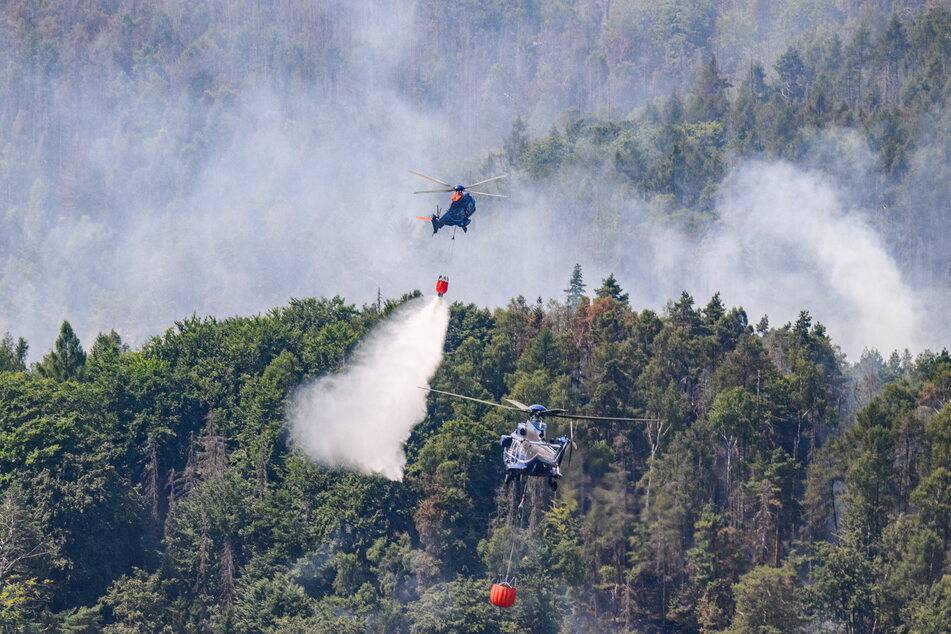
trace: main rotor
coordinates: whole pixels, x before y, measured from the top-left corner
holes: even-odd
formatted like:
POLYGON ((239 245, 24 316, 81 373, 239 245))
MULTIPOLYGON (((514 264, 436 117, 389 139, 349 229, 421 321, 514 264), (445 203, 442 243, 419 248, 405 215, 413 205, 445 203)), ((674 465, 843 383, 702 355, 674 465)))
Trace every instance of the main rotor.
POLYGON ((533 418, 541 419, 548 416, 578 420, 607 421, 646 422, 652 422, 658 420, 655 418, 614 417, 572 414, 563 409, 549 409, 542 405, 536 404, 530 406, 510 398, 503 399, 512 405, 505 405, 468 396, 430 388, 419 388, 436 393, 443 394, 476 402, 495 407, 526 414, 533 418))
POLYGON ((468 185, 457 185, 453 186, 446 182, 410 169, 409 172, 438 184, 442 185, 447 189, 424 190, 414 191, 413 194, 435 193, 466 192, 493 197, 508 197, 504 195, 473 190, 471 188, 507 177, 507 174, 496 176, 468 185))

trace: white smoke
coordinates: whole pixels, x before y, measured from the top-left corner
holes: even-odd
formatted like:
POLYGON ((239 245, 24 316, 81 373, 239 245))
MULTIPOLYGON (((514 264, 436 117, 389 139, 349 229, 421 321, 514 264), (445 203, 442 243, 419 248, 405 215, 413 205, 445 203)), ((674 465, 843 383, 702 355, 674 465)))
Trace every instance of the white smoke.
POLYGON ((886 351, 919 346, 921 306, 917 295, 904 279, 882 240, 859 212, 847 210, 839 190, 826 179, 784 163, 750 164, 734 172, 723 187, 719 209, 721 221, 703 249, 699 264, 710 284, 746 306, 752 319, 767 313, 794 321, 799 310, 805 310, 828 327, 834 341, 855 361, 864 346, 875 345, 886 351))
POLYGON ((412 428, 426 416, 426 392, 417 387, 427 385, 440 363, 449 320, 448 304, 438 298, 411 300, 372 331, 356 350, 350 363, 340 373, 323 377, 300 388, 295 395, 287 414, 296 439, 308 455, 322 464, 347 468, 365 474, 379 474, 392 480, 401 480, 406 459, 402 448, 412 428))
MULTIPOLYGON (((834 344, 839 345, 849 361, 857 361, 865 347, 888 351, 947 345, 946 337, 938 337, 927 309, 927 295, 911 284, 868 219, 868 211, 855 207, 840 182, 820 172, 782 162, 753 162, 737 165, 723 181, 716 198, 715 220, 695 233, 688 233, 679 225, 651 215, 648 204, 633 197, 628 201, 607 200, 600 207, 592 202, 589 215, 568 213, 556 194, 536 191, 530 183, 519 183, 512 198, 477 215, 466 237, 459 236, 450 274, 457 281, 452 295, 497 306, 520 294, 528 299, 562 297, 574 262, 581 263, 590 296, 612 271, 636 310, 650 309, 659 312, 686 289, 700 309, 718 292, 727 307, 743 307, 753 325, 765 314, 774 328, 797 320, 800 311, 808 311, 814 322, 822 322, 834 344), (487 253, 505 254, 497 259, 482 257, 487 253)), ((611 191, 604 185, 591 196, 609 196, 611 191)), ((575 195, 564 191, 564 201, 575 195)))
MULTIPOLYGON (((452 298, 488 307, 504 306, 513 297, 561 299, 575 262, 582 265, 589 295, 613 272, 636 310, 657 310, 687 290, 701 306, 717 291, 727 306, 743 306, 754 323, 764 313, 777 326, 808 309, 852 360, 867 346, 882 350, 948 346, 945 315, 951 294, 941 283, 944 258, 921 259, 934 271, 925 281, 902 279, 884 240, 874 235, 864 210, 849 202, 849 186, 868 192, 875 183, 875 155, 859 134, 834 134, 806 153, 821 171, 781 164, 739 165, 721 186, 716 212, 680 210, 662 195, 647 200, 607 162, 595 160, 602 148, 582 144, 574 148, 576 169, 547 182, 501 165, 478 167, 486 153, 498 147, 515 114, 487 83, 480 99, 463 100, 451 108, 408 96, 401 88, 406 70, 418 68, 414 54, 432 43, 421 40, 419 3, 388 0, 377 3, 325 2, 338 22, 333 35, 352 54, 346 75, 333 86, 278 86, 246 77, 232 107, 164 112, 161 99, 153 106, 112 97, 108 86, 63 83, 50 111, 62 130, 88 130, 89 140, 71 161, 89 173, 103 174, 103 201, 118 197, 110 206, 70 195, 70 182, 50 181, 28 171, 19 184, 30 189, 30 202, 0 209, 0 331, 27 338, 33 362, 52 347, 63 319, 69 320, 88 351, 97 333, 114 329, 134 348, 188 315, 248 315, 267 311, 293 297, 343 297, 356 305, 430 286, 438 272, 453 278, 452 298), (428 224, 412 219, 448 204, 448 195, 411 195, 431 183, 409 173, 412 168, 452 183, 468 183, 509 170, 509 178, 485 188, 510 195, 507 199, 476 197, 480 209, 467 233, 432 235, 428 224), (192 156, 190 120, 215 121, 212 146, 192 156), (137 177, 165 174, 165 180, 138 183, 137 177), (87 104, 76 124, 75 104, 87 104)), ((931 232, 923 242, 947 242, 937 228, 949 177, 930 153, 911 160, 918 195, 906 204, 912 234, 931 232)), ((545 135, 550 120, 524 111, 531 136, 545 135)))

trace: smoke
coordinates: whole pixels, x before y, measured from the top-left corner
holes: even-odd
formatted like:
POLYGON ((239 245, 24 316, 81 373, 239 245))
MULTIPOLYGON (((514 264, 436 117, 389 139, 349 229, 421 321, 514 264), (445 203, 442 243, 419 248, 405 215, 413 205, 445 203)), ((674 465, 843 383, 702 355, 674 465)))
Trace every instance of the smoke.
POLYGON ((449 320, 448 306, 440 297, 429 299, 422 298, 408 302, 373 330, 356 350, 350 362, 340 373, 323 377, 298 389, 287 414, 295 437, 308 455, 322 464, 347 468, 365 474, 379 474, 392 480, 401 480, 406 459, 402 448, 412 428, 426 416, 426 392, 417 388, 427 385, 439 365, 449 320))
MULTIPOLYGON (((414 98, 400 88, 407 74, 432 70, 418 68, 418 51, 432 47, 418 26, 430 18, 415 14, 403 0, 378 3, 331 3, 334 42, 350 52, 346 69, 329 84, 269 83, 250 76, 234 78, 235 91, 206 92, 199 100, 169 107, 176 98, 139 76, 131 84, 51 83, 51 119, 84 136, 81 143, 50 140, 73 148, 60 173, 24 172, 14 189, 29 192, 28 200, 8 207, 0 219, 0 331, 27 338, 34 361, 51 348, 63 319, 69 319, 87 350, 96 334, 114 329, 133 347, 191 314, 223 316, 262 313, 295 297, 340 295, 358 304, 430 287, 440 272, 452 278, 451 298, 488 307, 503 306, 513 297, 561 299, 574 264, 581 263, 590 295, 612 271, 636 308, 659 311, 685 289, 701 304, 718 291, 727 305, 744 307, 753 321, 767 313, 773 326, 793 320, 806 309, 853 360, 867 346, 883 350, 948 345, 937 307, 951 303, 940 285, 947 241, 938 218, 928 218, 902 231, 938 236, 923 266, 935 271, 934 285, 912 284, 849 194, 847 179, 868 190, 875 162, 858 134, 834 138, 814 153, 819 169, 758 163, 739 165, 720 187, 715 212, 684 221, 658 197, 648 203, 594 148, 575 148, 576 171, 545 185, 514 173, 504 184, 508 199, 477 198, 479 209, 467 234, 445 230, 433 237, 427 224, 413 219, 448 203, 447 195, 411 195, 434 184, 407 173, 410 168, 452 183, 468 183, 504 170, 484 174, 479 164, 486 152, 496 150, 517 113, 491 84, 467 86, 469 99, 456 99, 449 83, 442 104, 414 98)), ((939 217, 951 178, 935 169, 943 162, 923 156, 912 161, 916 196, 905 207, 939 217)), ((551 120, 534 111, 522 113, 536 135, 547 132, 551 120)), ((445 77, 469 76, 448 67, 445 77)))
POLYGON ((809 310, 813 318, 827 326, 834 341, 855 361, 864 346, 875 346, 884 351, 920 346, 921 299, 906 281, 884 243, 861 213, 846 209, 842 193, 826 178, 784 163, 765 164, 751 163, 736 170, 722 187, 719 207, 720 221, 711 233, 697 263, 702 287, 721 289, 727 297, 743 303, 754 317, 769 313, 786 321, 794 320, 800 310, 809 310))
POLYGON ((450 272, 454 293, 498 305, 520 294, 529 300, 563 297, 574 262, 581 263, 589 296, 612 271, 635 309, 659 310, 686 289, 700 308, 717 292, 726 305, 743 307, 753 324, 766 314, 773 328, 796 320, 801 310, 825 326, 829 335, 851 361, 857 361, 866 346, 886 352, 941 344, 940 323, 924 321, 929 295, 913 286, 889 252, 887 245, 868 220, 868 212, 854 207, 850 193, 837 181, 817 171, 784 163, 747 162, 734 168, 717 191, 715 211, 699 219, 700 229, 690 232, 682 223, 667 221, 639 197, 606 193, 621 190, 606 173, 590 188, 538 190, 528 183, 515 183, 515 200, 477 215, 468 234, 458 243, 450 272), (504 258, 484 257, 491 253, 505 254, 504 258))
POLYGON ((415 288, 431 287, 436 276, 431 266, 445 251, 427 255, 425 226, 412 216, 433 210, 438 197, 412 196, 422 180, 406 172, 414 167, 444 178, 466 178, 456 164, 484 151, 498 137, 497 133, 466 142, 465 152, 447 152, 453 137, 477 124, 458 113, 419 103, 401 93, 400 76, 412 63, 420 32, 404 0, 365 5, 340 2, 300 11, 307 15, 325 12, 334 25, 332 36, 349 54, 346 68, 333 83, 280 83, 249 74, 235 78, 234 90, 210 91, 197 100, 169 93, 161 77, 125 77, 107 86, 64 78, 44 78, 54 95, 49 116, 57 129, 75 130, 84 140, 55 139, 49 143, 71 148, 61 171, 23 168, 12 189, 29 193, 27 203, 8 205, 0 215, 0 330, 28 339, 31 360, 38 360, 51 348, 63 319, 69 319, 87 350, 98 333, 114 329, 133 347, 191 314, 223 317, 264 312, 294 297, 341 295, 356 303, 374 300, 378 289, 391 299, 415 288))

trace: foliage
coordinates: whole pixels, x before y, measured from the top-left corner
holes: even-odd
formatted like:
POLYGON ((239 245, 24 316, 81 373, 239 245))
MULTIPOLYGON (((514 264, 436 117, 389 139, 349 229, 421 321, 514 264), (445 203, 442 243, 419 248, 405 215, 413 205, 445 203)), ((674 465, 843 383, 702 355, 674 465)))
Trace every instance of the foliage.
MULTIPOLYGON (((943 631, 951 608, 951 474, 951 359, 947 352, 885 357, 872 350, 850 369, 826 331, 807 311, 777 329, 764 316, 754 331, 743 308, 726 306, 717 292, 704 304, 685 290, 661 311, 635 310, 612 272, 589 299, 578 263, 559 303, 514 299, 503 309, 453 303, 442 364, 432 386, 488 400, 510 398, 594 414, 647 419, 632 427, 609 422, 573 426, 577 447, 557 493, 531 489, 523 526, 517 525, 515 489, 504 489, 497 442, 515 420, 486 405, 433 398, 407 444, 405 480, 392 482, 312 465, 294 446, 284 416, 288 396, 303 380, 338 371, 364 333, 399 304, 358 309, 339 298, 293 300, 260 316, 222 319, 192 315, 132 350, 114 331, 98 335, 87 353, 67 320, 53 348, 29 369, 26 340, 5 333, 0 346, 0 624, 18 629, 130 632, 227 631, 798 631, 943 631), (519 599, 502 615, 486 601, 493 575, 514 544, 519 599)), ((731 168, 749 159, 784 160, 820 170, 847 185, 854 174, 821 151, 827 139, 848 129, 868 144, 875 167, 860 169, 869 186, 856 196, 897 256, 930 284, 949 281, 947 147, 951 11, 939 3, 677 2, 430 2, 417 3, 410 19, 423 46, 413 68, 402 68, 392 90, 421 111, 471 108, 446 87, 454 76, 466 77, 476 100, 506 99, 508 119, 472 123, 497 132, 514 120, 493 160, 533 179, 577 219, 596 209, 598 228, 635 230, 649 218, 703 237, 716 227, 715 192, 731 168), (545 134, 533 133, 530 123, 565 110, 545 134)), ((0 179, 5 201, 0 244, 21 267, 50 267, 24 245, 53 231, 58 218, 87 215, 109 227, 131 201, 183 215, 206 158, 220 153, 263 91, 279 95, 282 115, 307 149, 340 121, 324 115, 355 89, 364 40, 347 35, 374 10, 345 3, 212 3, 194 9, 163 3, 10 3, 2 9, 0 179), (120 166, 106 178, 103 160, 120 166)), ((578 246, 599 262, 602 247, 595 238, 578 246)), ((552 419, 551 437, 573 429, 552 419)))
POLYGON ((25 340, 21 337, 14 343, 12 336, 7 332, 0 341, 0 371, 21 371, 26 369, 26 358, 28 346, 25 340))
POLYGON ((68 321, 64 321, 61 327, 60 334, 55 343, 55 348, 43 358, 42 362, 36 367, 41 376, 54 379, 60 381, 82 379, 86 361, 86 353, 82 350, 79 340, 68 321))
MULTIPOLYGON (((717 294, 699 309, 686 291, 662 315, 633 311, 608 290, 603 297, 532 307, 519 297, 493 313, 456 303, 435 387, 488 399, 510 398, 614 416, 651 416, 633 427, 612 423, 575 425, 576 450, 557 494, 529 487, 526 514, 514 514, 518 501, 503 483, 497 440, 514 422, 499 409, 437 397, 410 440, 403 483, 313 466, 289 441, 283 404, 301 379, 334 370, 363 333, 382 316, 375 306, 360 311, 333 300, 296 300, 263 316, 223 320, 191 318, 132 351, 113 333, 97 338, 81 380, 46 378, 24 367, 0 374, 0 465, 9 538, 0 547, 6 618, 112 631, 179 631, 206 628, 233 631, 453 631, 461 624, 486 631, 586 629, 623 630, 663 621, 687 630, 792 631, 827 621, 858 632, 872 624, 935 623, 943 609, 942 565, 949 549, 946 456, 946 353, 922 355, 875 388, 859 413, 829 406, 868 375, 847 371, 823 329, 803 311, 797 323, 755 334, 740 309, 725 307, 717 294), (511 565, 520 579, 517 604, 501 619, 486 601, 491 575, 511 565)), ((550 420, 552 435, 569 432, 563 421, 550 420)))

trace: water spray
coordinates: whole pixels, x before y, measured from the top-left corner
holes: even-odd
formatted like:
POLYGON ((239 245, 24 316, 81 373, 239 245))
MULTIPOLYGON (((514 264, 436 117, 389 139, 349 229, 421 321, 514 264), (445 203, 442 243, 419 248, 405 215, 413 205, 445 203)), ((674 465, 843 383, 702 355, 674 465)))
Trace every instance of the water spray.
POLYGON ((322 377, 299 388, 293 397, 287 416, 297 442, 311 458, 323 465, 346 468, 363 474, 378 474, 393 480, 401 480, 406 460, 403 448, 411 429, 426 416, 426 393, 416 388, 420 385, 427 385, 440 364, 449 320, 448 304, 440 297, 412 299, 374 328, 355 351, 350 362, 338 373, 322 377))

